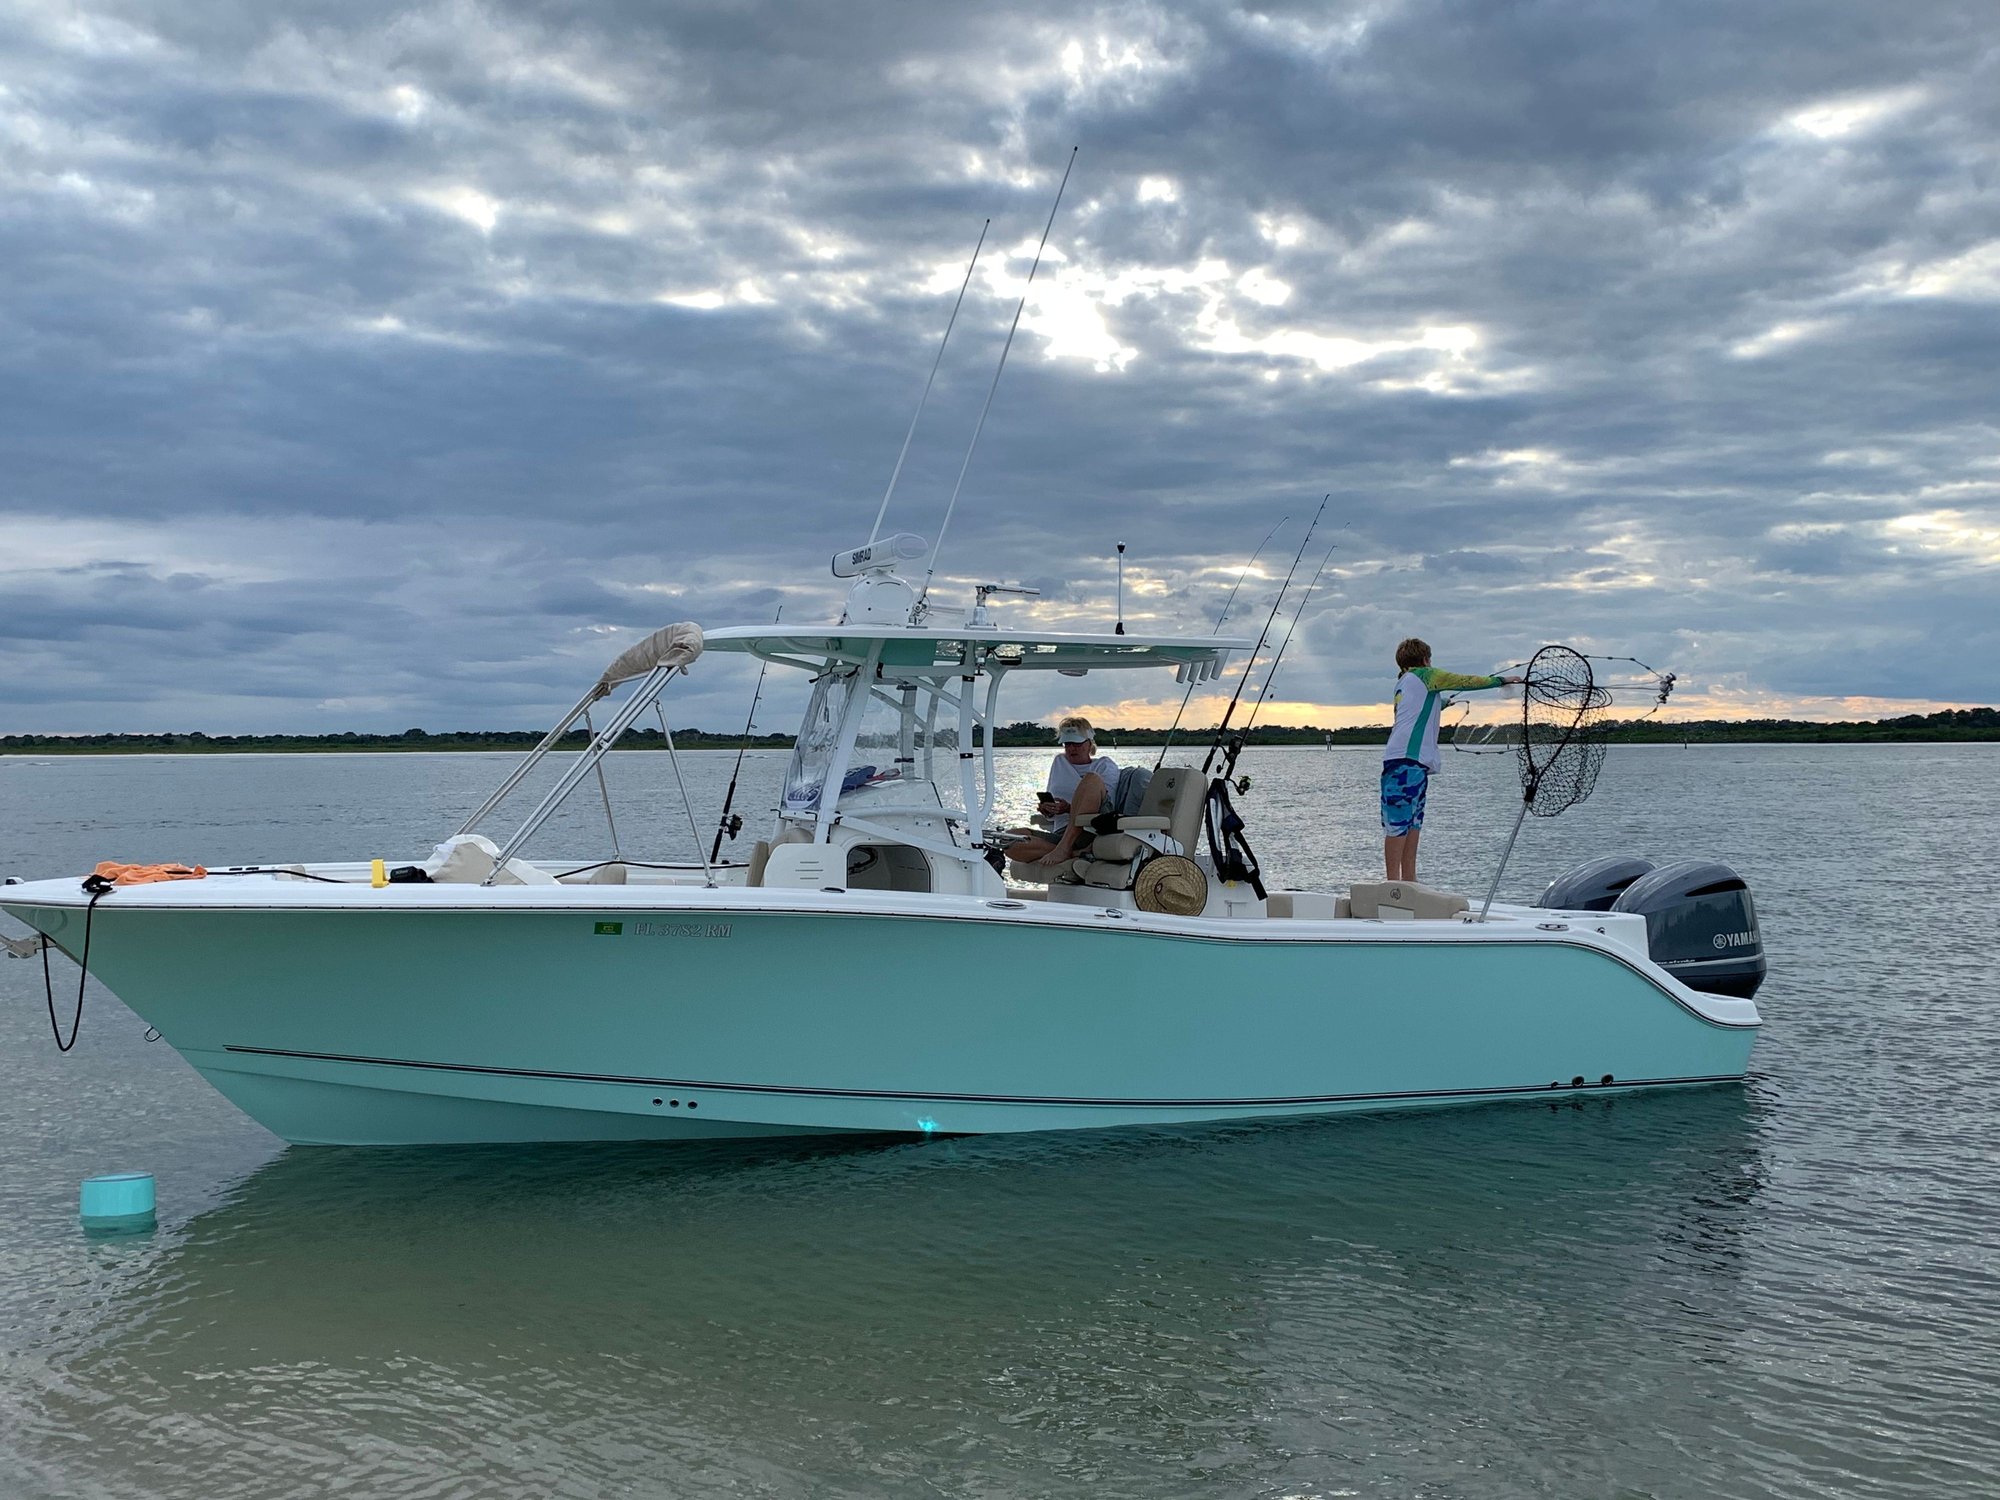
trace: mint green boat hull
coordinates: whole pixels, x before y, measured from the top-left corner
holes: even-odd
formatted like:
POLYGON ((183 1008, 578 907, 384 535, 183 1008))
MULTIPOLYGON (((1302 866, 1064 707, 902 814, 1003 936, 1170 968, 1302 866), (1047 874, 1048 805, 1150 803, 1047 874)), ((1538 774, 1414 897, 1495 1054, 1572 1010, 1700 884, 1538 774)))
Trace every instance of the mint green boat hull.
MULTIPOLYGON (((1756 1025, 1715 1020, 1648 964, 1584 941, 1484 940, 1457 925, 1437 938, 1235 938, 1115 926, 971 916, 766 911, 732 910, 318 910, 131 907, 97 917, 90 970, 244 1111, 291 1142, 356 1144, 669 1139, 852 1132, 982 1133, 1307 1115, 1727 1081, 1744 1076, 1756 1025)), ((81 912, 25 905, 8 908, 76 950, 81 912)))

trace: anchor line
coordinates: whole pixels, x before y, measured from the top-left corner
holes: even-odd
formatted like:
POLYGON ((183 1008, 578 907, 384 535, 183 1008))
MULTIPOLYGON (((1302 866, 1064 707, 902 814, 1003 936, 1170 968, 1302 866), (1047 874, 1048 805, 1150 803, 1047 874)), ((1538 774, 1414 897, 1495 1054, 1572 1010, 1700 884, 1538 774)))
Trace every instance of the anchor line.
POLYGON ((45 981, 45 999, 53 1036, 60 1053, 68 1053, 76 1044, 84 1008, 89 956, 95 909, 99 901, 115 887, 101 876, 94 874, 84 877, 83 888, 91 894, 87 908, 80 964, 79 983, 69 1038, 65 1042, 56 1014, 52 976, 48 955, 51 944, 46 934, 42 934, 41 955, 45 981))

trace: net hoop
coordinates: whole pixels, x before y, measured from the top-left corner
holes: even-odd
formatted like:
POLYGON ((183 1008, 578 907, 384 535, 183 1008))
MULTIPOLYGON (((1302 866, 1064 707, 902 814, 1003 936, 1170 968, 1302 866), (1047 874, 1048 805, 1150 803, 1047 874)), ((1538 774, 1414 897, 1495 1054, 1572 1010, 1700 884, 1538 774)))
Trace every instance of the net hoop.
POLYGON ((1593 790, 1605 751, 1604 714, 1613 701, 1609 690, 1597 684, 1588 658, 1566 646, 1549 645, 1535 653, 1524 676, 1519 741, 1514 748, 1527 811, 1539 817, 1553 817, 1587 799, 1593 790))

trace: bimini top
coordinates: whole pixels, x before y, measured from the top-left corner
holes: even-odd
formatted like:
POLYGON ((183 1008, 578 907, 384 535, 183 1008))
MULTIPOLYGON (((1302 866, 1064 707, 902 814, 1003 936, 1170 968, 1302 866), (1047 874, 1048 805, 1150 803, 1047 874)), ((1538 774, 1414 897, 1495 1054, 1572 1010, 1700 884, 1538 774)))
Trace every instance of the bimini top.
POLYGON ((1060 633, 1009 631, 1004 627, 911 627, 871 623, 792 630, 775 626, 724 627, 705 634, 707 650, 745 652, 775 663, 819 672, 830 661, 864 664, 872 655, 891 673, 899 667, 919 674, 954 669, 1054 670, 1073 674, 1098 669, 1173 668, 1182 679, 1206 680, 1218 674, 1229 651, 1249 649, 1253 642, 1242 638, 1060 633))

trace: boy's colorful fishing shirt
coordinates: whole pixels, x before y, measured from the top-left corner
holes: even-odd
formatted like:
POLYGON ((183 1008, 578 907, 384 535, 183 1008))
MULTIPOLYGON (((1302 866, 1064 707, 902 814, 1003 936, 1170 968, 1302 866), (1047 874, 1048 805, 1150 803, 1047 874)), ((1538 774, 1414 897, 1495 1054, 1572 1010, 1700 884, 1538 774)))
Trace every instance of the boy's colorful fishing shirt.
POLYGON ((1400 673, 1394 692, 1394 726, 1384 750, 1384 763, 1405 759, 1419 761, 1427 771, 1437 771, 1440 762, 1438 742, 1438 699, 1442 693, 1489 689, 1505 685, 1501 676, 1457 674, 1430 667, 1417 667, 1400 673))

